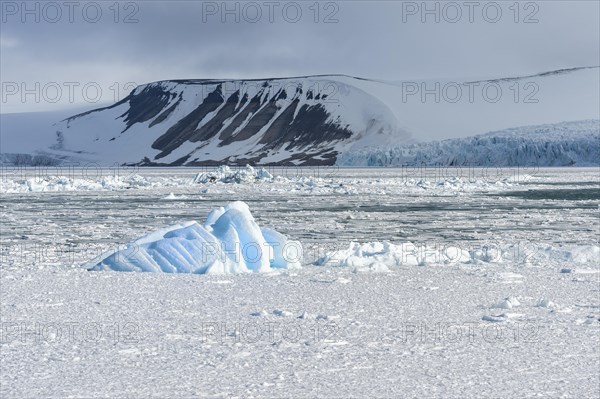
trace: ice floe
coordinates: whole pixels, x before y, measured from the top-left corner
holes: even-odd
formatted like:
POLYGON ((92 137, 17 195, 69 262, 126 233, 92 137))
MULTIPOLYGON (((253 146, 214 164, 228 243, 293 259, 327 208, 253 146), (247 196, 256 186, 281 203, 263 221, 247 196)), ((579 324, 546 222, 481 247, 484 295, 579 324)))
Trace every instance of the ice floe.
POLYGON ((223 165, 210 172, 204 172, 197 174, 194 179, 194 183, 235 183, 239 184, 246 183, 251 183, 263 181, 273 181, 273 176, 268 171, 263 168, 257 170, 248 164, 246 168, 234 171, 228 166, 223 165))

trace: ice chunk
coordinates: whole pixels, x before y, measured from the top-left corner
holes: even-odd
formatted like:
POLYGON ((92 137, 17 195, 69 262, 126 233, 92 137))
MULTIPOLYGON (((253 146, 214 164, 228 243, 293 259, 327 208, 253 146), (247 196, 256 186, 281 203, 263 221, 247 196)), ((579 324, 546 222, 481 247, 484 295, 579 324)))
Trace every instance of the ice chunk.
POLYGON ((451 247, 437 248, 432 246, 418 245, 408 242, 396 245, 388 242, 372 242, 363 244, 351 242, 349 248, 327 253, 315 262, 316 265, 325 266, 352 267, 357 271, 367 270, 372 271, 387 271, 391 268, 404 265, 413 266, 423 266, 430 264, 464 262, 469 261, 469 255, 467 251, 457 247, 451 247))
POLYGON ((277 316, 284 317, 291 317, 293 314, 291 312, 283 310, 278 309, 274 309, 276 310, 273 310, 273 314, 277 316))
POLYGON ((291 241, 284 235, 270 229, 261 229, 252 216, 247 204, 238 201, 210 212, 204 225, 193 221, 159 230, 143 237, 114 252, 105 253, 95 260, 85 265, 88 270, 104 270, 203 274, 218 273, 268 272, 273 268, 295 268, 301 266, 302 248, 299 242, 291 241))
POLYGON ((501 322, 506 321, 508 317, 507 318, 506 314, 503 314, 499 315, 484 315, 482 318, 482 320, 492 322, 501 322))
POLYGON ((496 304, 492 305, 492 308, 511 309, 513 306, 511 302, 507 299, 505 299, 496 304))
MULTIPOLYGON (((400 243, 380 242, 357 243, 352 241, 349 247, 327 252, 313 263, 320 266, 341 267, 351 267, 357 270, 377 270, 381 271, 398 266, 423 266, 440 264, 473 265, 490 263, 505 264, 516 263, 515 258, 519 259, 523 253, 523 248, 517 248, 512 244, 497 244, 467 245, 463 248, 459 245, 450 243, 446 245, 416 244, 409 242, 400 243)), ((597 267, 600 254, 600 248, 596 245, 585 245, 581 246, 564 246, 557 248, 549 246, 545 247, 531 246, 527 248, 527 262, 538 265, 569 262, 569 268, 560 269, 562 273, 600 273, 597 267), (587 267, 575 270, 571 265, 581 265, 587 267)), ((520 283, 524 276, 510 272, 495 273, 503 283, 520 283)), ((508 308, 509 304, 505 304, 499 308, 508 308)))
POLYGON ((163 197, 163 200, 178 200, 185 199, 185 196, 178 196, 173 193, 171 193, 165 197, 163 197))
POLYGON ((232 171, 231 168, 226 165, 222 165, 212 172, 200 173, 194 178, 194 183, 215 183, 219 182, 224 183, 251 183, 261 181, 269 181, 273 180, 273 176, 263 168, 257 170, 248 164, 244 169, 236 171, 232 171))
POLYGON ((508 297, 501 301, 496 304, 492 305, 492 308, 511 309, 514 307, 521 305, 517 298, 512 297, 508 297))
MULTIPOLYGON (((547 246, 539 248, 534 255, 539 259, 552 261, 567 262, 571 264, 590 264, 597 265, 600 261, 600 246, 594 245, 568 245, 560 247, 547 246)), ((567 270, 560 272, 567 273, 567 270)))
POLYGON ((550 300, 546 298, 542 298, 538 300, 537 307, 552 308, 557 308, 558 306, 557 304, 550 300))

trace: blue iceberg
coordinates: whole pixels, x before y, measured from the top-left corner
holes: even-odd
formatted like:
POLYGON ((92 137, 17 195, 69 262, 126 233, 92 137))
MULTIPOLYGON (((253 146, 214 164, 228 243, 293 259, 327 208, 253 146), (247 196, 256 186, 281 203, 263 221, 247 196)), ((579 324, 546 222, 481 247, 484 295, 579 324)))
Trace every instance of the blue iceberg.
POLYGON ((243 202, 237 201, 211 211, 203 225, 193 221, 180 224, 159 230, 134 241, 116 251, 104 253, 96 259, 84 265, 89 270, 100 270, 177 273, 218 274, 256 272, 268 272, 274 269, 301 268, 302 246, 298 241, 289 240, 286 236, 272 229, 259 227, 250 212, 248 205, 243 202))

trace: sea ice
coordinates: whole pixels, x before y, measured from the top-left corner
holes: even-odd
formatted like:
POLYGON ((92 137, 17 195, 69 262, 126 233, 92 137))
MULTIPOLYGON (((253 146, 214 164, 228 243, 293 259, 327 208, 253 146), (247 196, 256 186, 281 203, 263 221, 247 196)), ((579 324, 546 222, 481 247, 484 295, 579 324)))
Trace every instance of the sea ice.
POLYGON ((5 193, 40 192, 90 191, 109 191, 122 190, 136 188, 150 188, 155 185, 146 178, 139 175, 123 176, 110 176, 91 176, 82 178, 78 178, 62 176, 53 176, 31 177, 24 179, 19 178, 15 179, 5 178, 0 181, 0 192, 5 193))

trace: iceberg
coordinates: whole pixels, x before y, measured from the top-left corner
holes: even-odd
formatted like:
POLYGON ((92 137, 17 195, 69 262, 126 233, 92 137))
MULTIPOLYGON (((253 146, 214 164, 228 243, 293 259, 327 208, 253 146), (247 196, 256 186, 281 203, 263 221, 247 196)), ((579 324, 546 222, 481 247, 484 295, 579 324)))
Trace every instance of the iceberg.
POLYGON ((113 252, 107 252, 83 266, 87 269, 94 271, 103 270, 124 271, 209 274, 221 274, 255 272, 268 272, 276 269, 301 268, 302 246, 298 241, 289 240, 286 236, 272 229, 259 227, 250 212, 248 205, 240 200, 210 211, 203 226, 194 220, 159 230, 136 240, 113 252))

